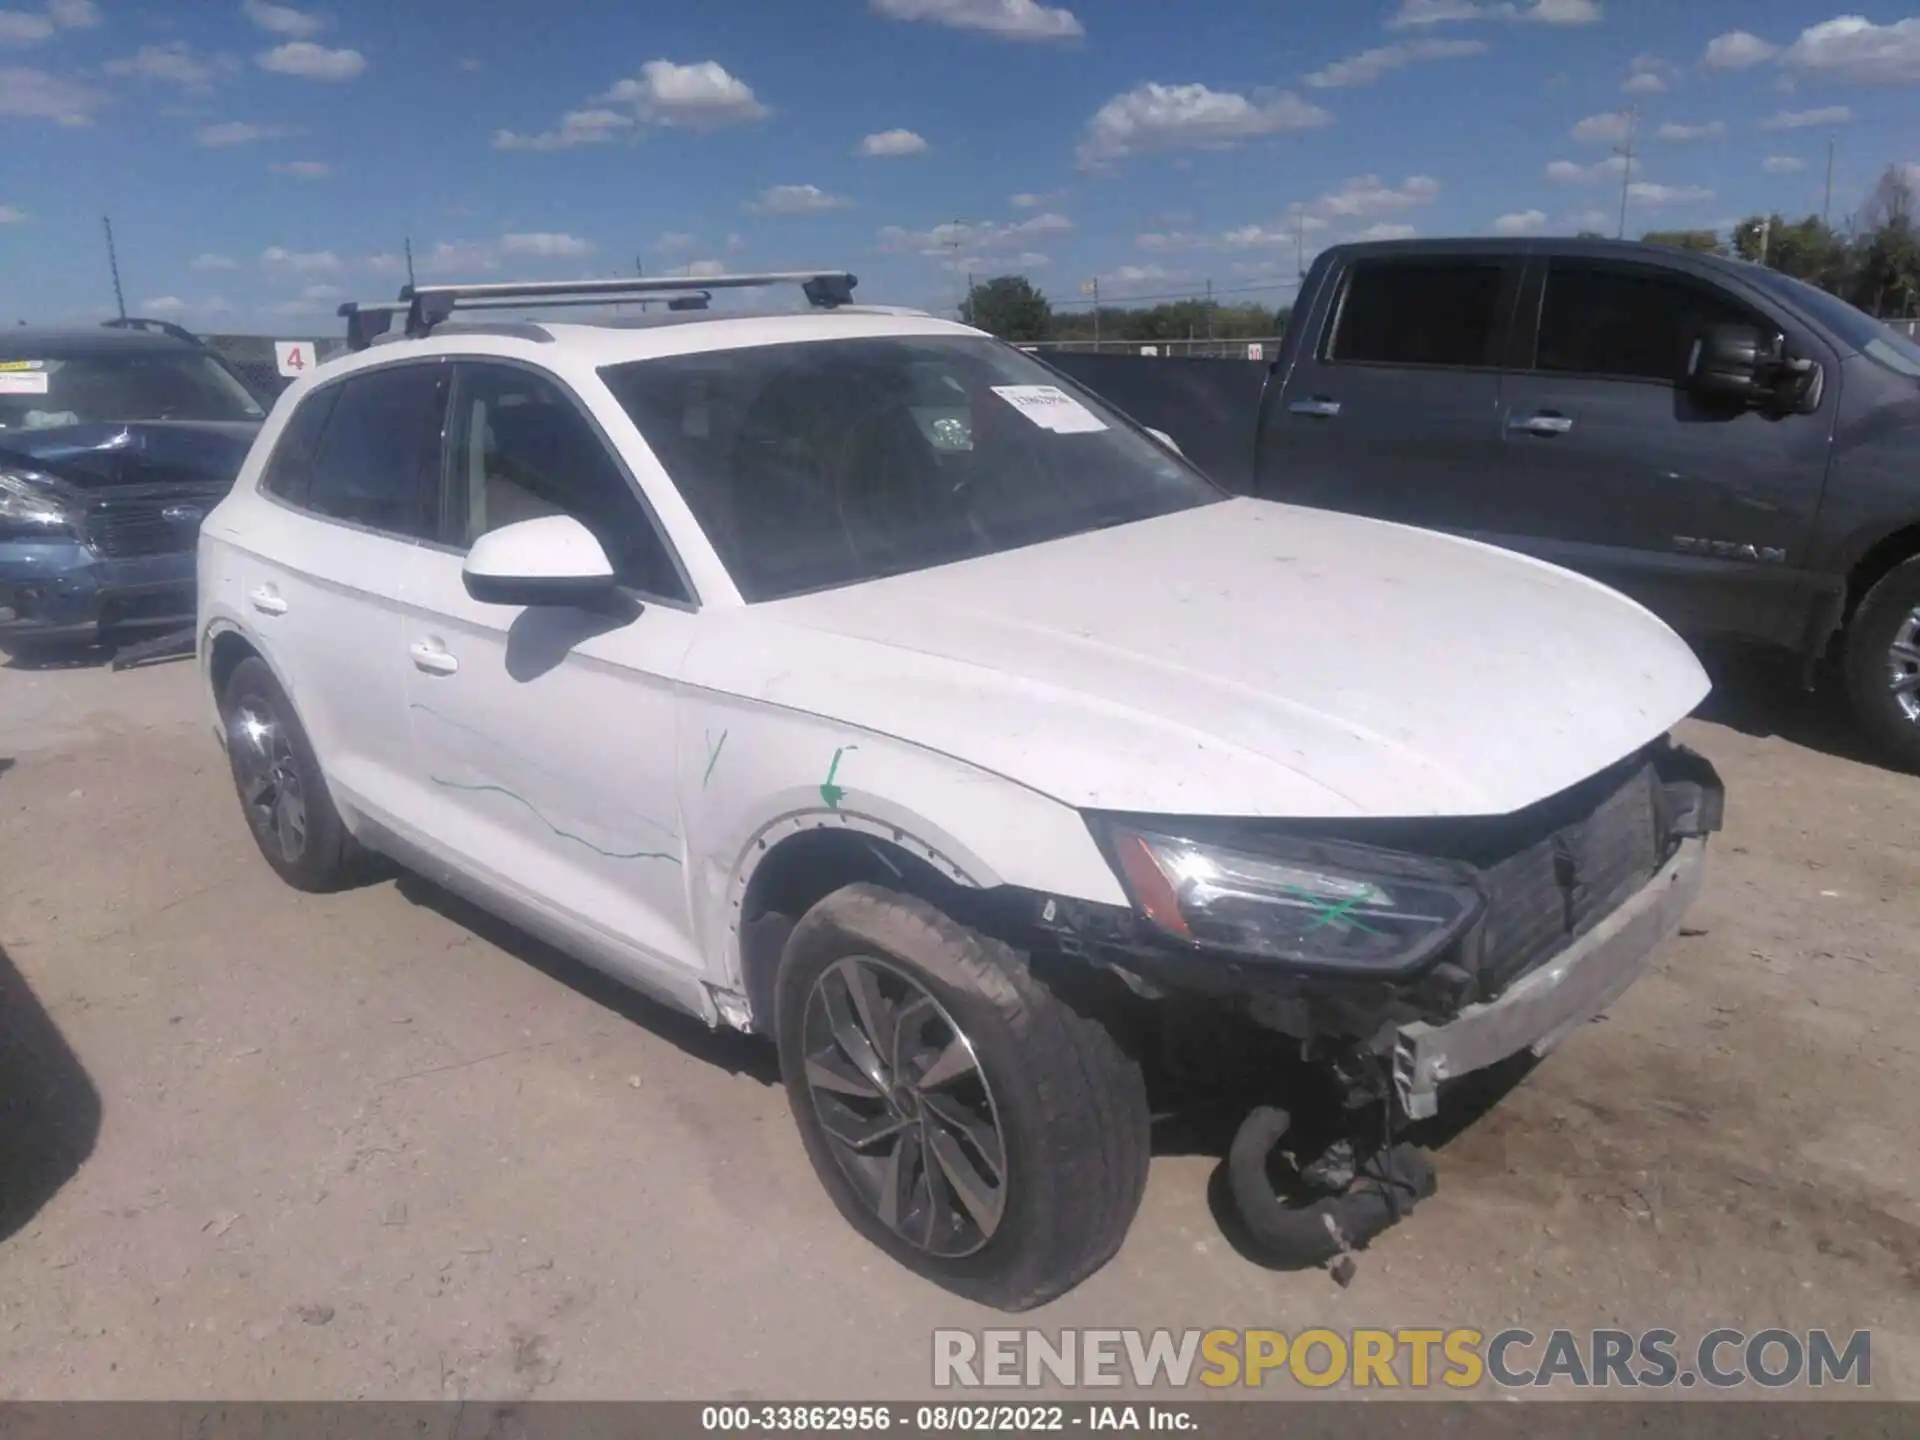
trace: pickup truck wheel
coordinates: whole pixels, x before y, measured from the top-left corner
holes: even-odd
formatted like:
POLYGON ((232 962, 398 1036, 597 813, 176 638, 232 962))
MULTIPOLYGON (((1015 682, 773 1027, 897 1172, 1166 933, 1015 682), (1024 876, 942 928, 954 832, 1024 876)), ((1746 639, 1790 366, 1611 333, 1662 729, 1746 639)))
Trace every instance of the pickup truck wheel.
POLYGON ((1149 1158, 1149 1114, 1142 1073, 1100 1022, 1081 1013, 1037 976, 1021 952, 955 922, 929 903, 873 885, 857 884, 835 891, 808 911, 787 941, 776 985, 775 1014, 783 1078, 808 1157, 839 1210, 860 1233, 907 1268, 957 1293, 1006 1311, 1027 1310, 1069 1290, 1117 1252, 1140 1202, 1149 1158))
POLYGON ((313 749, 286 695, 266 663, 251 656, 241 661, 230 677, 221 702, 228 754, 239 799, 255 840, 265 860, 288 883, 306 892, 336 889, 348 879, 357 850, 333 804, 313 749))
POLYGON ((1894 568, 1871 589, 1858 608, 1846 636, 1845 675, 1851 705, 1859 723, 1891 760, 1909 769, 1920 770, 1920 557, 1894 568))

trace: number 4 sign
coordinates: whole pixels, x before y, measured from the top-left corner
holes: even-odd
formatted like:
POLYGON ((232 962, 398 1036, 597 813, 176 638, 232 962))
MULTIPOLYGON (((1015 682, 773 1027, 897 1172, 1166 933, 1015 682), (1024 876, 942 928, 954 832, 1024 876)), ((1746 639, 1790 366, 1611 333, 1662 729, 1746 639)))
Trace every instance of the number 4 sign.
POLYGON ((314 359, 311 342, 301 341, 275 341, 276 362, 279 374, 289 378, 297 378, 313 365, 314 359))

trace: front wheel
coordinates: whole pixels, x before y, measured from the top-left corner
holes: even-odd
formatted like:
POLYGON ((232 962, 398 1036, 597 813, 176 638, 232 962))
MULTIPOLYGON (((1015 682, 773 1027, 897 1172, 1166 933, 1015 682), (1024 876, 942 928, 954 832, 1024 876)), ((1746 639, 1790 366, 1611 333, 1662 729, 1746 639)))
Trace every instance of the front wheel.
POLYGON ((288 698, 264 660, 250 656, 236 666, 220 699, 227 747, 236 789, 252 833, 264 859, 289 884, 308 892, 336 889, 349 880, 356 849, 331 800, 318 760, 288 698))
POLYGON ((1896 567, 1875 585, 1859 606, 1849 626, 1845 643, 1845 678, 1851 707, 1859 724, 1892 762, 1910 770, 1920 770, 1920 557, 1896 567))
POLYGON ((923 900, 861 883, 830 894, 803 917, 785 946, 774 1003, 782 1071, 794 1116, 813 1166, 840 1211, 857 1230, 904 1266, 952 1291, 1008 1312, 1029 1309, 1071 1289, 1117 1252, 1143 1193, 1149 1155, 1149 1114, 1142 1074, 1103 1025, 1045 984, 1019 951, 959 924, 923 900))

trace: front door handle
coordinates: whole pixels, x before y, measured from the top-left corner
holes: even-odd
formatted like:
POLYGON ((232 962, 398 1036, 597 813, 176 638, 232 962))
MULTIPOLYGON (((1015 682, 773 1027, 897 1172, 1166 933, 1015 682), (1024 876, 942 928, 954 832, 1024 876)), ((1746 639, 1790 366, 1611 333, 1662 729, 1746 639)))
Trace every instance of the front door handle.
POLYGON ((1340 413, 1341 405, 1337 400, 1321 396, 1315 396, 1310 398, 1295 400, 1289 404, 1289 411, 1295 414, 1319 418, 1335 418, 1340 413))
POLYGON ((286 614, 288 607, 287 601, 269 587, 263 586, 250 591, 249 600, 252 608, 265 615, 276 616, 286 614))
POLYGON ((423 672, 440 675, 450 675, 456 673, 459 667, 457 658, 434 642, 423 641, 414 643, 410 648, 410 656, 415 667, 423 672))
POLYGON ((1552 412, 1542 412, 1526 417, 1510 416, 1507 428, 1511 431, 1518 431, 1542 437, 1551 437, 1566 434, 1573 428, 1574 422, 1572 418, 1552 412))

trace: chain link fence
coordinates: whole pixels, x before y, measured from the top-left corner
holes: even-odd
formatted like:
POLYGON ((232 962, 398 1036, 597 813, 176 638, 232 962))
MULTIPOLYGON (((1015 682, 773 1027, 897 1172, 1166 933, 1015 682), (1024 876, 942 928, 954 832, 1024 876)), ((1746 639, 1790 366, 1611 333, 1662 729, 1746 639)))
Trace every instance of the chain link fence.
POLYGON ((343 338, 314 338, 296 336, 268 337, 250 335, 208 334, 199 337, 223 357, 251 388, 263 396, 275 397, 292 382, 292 377, 280 374, 275 347, 278 340, 296 341, 305 348, 312 363, 318 364, 344 351, 347 346, 343 338))

